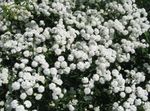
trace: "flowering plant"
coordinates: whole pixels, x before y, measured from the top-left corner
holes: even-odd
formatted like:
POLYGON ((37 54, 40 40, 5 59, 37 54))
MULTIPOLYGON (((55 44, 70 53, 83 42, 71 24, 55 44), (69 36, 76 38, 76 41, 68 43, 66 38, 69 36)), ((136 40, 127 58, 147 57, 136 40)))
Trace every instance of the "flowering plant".
POLYGON ((150 27, 148 18, 148 14, 144 8, 139 8, 135 0, 25 0, 13 0, 15 1, 10 0, 9 2, 1 2, 0 5, 0 111, 94 111, 150 111, 150 47, 150 36, 148 31, 150 27))

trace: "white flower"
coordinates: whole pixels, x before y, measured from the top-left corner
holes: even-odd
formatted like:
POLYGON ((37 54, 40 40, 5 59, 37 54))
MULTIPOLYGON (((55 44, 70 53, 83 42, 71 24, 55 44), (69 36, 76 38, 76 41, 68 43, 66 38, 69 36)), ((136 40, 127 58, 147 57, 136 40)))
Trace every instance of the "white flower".
POLYGON ((43 20, 40 20, 40 24, 41 26, 45 26, 45 24, 43 20))
POLYGON ((71 105, 72 104, 68 105, 69 111, 74 111, 76 109, 71 105))
POLYGON ((89 82, 89 79, 87 77, 83 77, 82 79, 82 83, 84 83, 85 84, 89 82))
MULTIPOLYGON (((32 0, 33 4, 28 4, 29 10, 28 10, 23 6, 15 8, 15 4, 5 2, 2 6, 6 5, 9 11, 15 13, 14 20, 12 26, 12 21, 7 19, 2 13, 0 17, 0 41, 1 56, 0 61, 0 88, 4 89, 3 85, 10 85, 13 91, 18 90, 21 95, 12 95, 11 91, 8 91, 0 96, 10 96, 11 102, 2 100, 5 105, 0 108, 1 111, 8 110, 3 107, 10 105, 11 109, 17 111, 25 111, 29 110, 36 111, 35 106, 31 106, 36 100, 40 100, 46 94, 42 94, 46 89, 48 83, 49 85, 49 93, 53 100, 48 101, 57 110, 58 106, 54 101, 64 97, 71 91, 74 92, 75 88, 74 86, 70 86, 66 83, 72 82, 72 79, 76 79, 77 73, 80 73, 78 79, 82 81, 76 81, 75 85, 78 85, 84 88, 83 90, 86 96, 87 95, 95 96, 96 83, 106 86, 104 84, 110 85, 108 90, 109 94, 119 94, 120 98, 115 102, 113 104, 113 108, 109 110, 122 111, 136 111, 141 104, 145 111, 149 111, 150 107, 150 104, 148 100, 150 89, 150 81, 147 81, 147 75, 150 71, 150 67, 147 56, 147 61, 141 60, 147 62, 139 68, 136 64, 130 64, 132 67, 127 67, 123 64, 128 64, 136 59, 137 49, 149 49, 149 44, 145 38, 141 38, 142 34, 146 33, 150 27, 147 17, 148 15, 145 9, 140 9, 136 4, 135 0, 123 0, 120 2, 111 0, 108 4, 105 0, 82 0, 80 4, 81 7, 77 7, 76 2, 65 0, 55 0, 51 1, 47 0, 43 0, 41 3, 37 3, 37 0, 32 0), (104 6, 97 10, 97 5, 102 2, 106 3, 104 6), (87 5, 90 3, 94 3, 96 7, 94 9, 87 5), (29 98, 33 96, 31 101, 29 100, 24 100, 29 98), (24 29, 20 28, 23 22, 24 29), (20 26, 15 22, 19 20, 20 26), (39 21, 35 20, 37 16, 39 21), (55 22, 50 25, 49 22, 55 22), (142 81, 142 87, 139 86, 142 81), (54 17, 56 19, 51 21, 54 17), (83 3, 87 1, 87 4, 83 3), (78 10, 71 10, 76 9, 78 10)), ((74 111, 78 102, 75 102, 71 99, 66 103, 69 110, 74 111)), ((82 107, 85 111, 89 110, 100 111, 102 106, 98 106, 90 103, 89 108, 82 107)), ((70 93, 73 98, 76 98, 77 94, 70 93)), ((102 87, 104 91, 108 89, 102 87)), ((80 104, 80 99, 78 100, 80 104)), ((3 13, 3 9, 1 9, 3 13)))
POLYGON ((61 93, 61 88, 57 87, 53 90, 56 95, 60 95, 61 93))
POLYGON ((25 80, 32 80, 32 76, 31 73, 27 72, 25 72, 24 74, 23 72, 22 78, 25 80))
POLYGON ((120 105, 117 109, 117 111, 124 111, 124 108, 121 106, 120 105))
POLYGON ((30 108, 32 105, 32 103, 28 100, 27 99, 24 103, 24 104, 26 108, 30 108))
POLYGON ((119 73, 118 70, 114 69, 113 71, 112 69, 112 75, 115 77, 117 77, 119 73))
POLYGON ((19 67, 22 69, 25 68, 25 64, 23 63, 21 63, 19 67))
POLYGON ((56 84, 52 83, 50 84, 49 85, 49 89, 51 89, 52 90, 56 88, 56 84))
POLYGON ((25 111, 24 106, 23 105, 19 105, 16 107, 16 111, 25 111))
POLYGON ((66 67, 64 70, 64 72, 65 74, 69 74, 70 72, 70 67, 66 67))
POLYGON ((42 86, 39 86, 38 88, 38 92, 43 93, 45 90, 46 89, 42 86))
POLYGON ((62 61, 64 62, 61 62, 61 68, 66 68, 68 66, 66 61, 62 61))
POLYGON ((12 83, 12 89, 15 90, 19 90, 20 88, 20 83, 19 82, 16 82, 12 83))
POLYGON ((44 69, 43 72, 45 75, 50 75, 50 69, 44 69))
POLYGON ((131 93, 132 91, 131 87, 126 87, 125 90, 126 93, 131 93))
POLYGON ((20 63, 15 63, 14 67, 17 69, 18 69, 20 65, 18 64, 20 63))
POLYGON ((50 68, 50 73, 53 75, 57 75, 57 69, 55 68, 50 68))
POLYGON ((142 103, 141 99, 136 99, 135 101, 135 105, 138 106, 142 104, 142 103))
POLYGON ((43 49, 42 51, 42 47, 38 47, 36 50, 37 53, 42 53, 43 49))
POLYGON ((30 89, 26 90, 27 95, 32 95, 33 93, 33 88, 28 88, 30 89))
POLYGON ((85 87, 84 92, 86 95, 91 93, 91 89, 90 88, 86 88, 85 87))
POLYGON ((37 67, 38 65, 39 64, 35 61, 33 61, 31 65, 33 66, 31 67, 37 67))
POLYGON ((71 70, 75 70, 76 68, 76 64, 72 63, 71 65, 70 63, 70 68, 71 70))
POLYGON ((93 76, 93 80, 96 81, 100 80, 99 79, 99 75, 98 74, 94 74, 93 76))
POLYGON ((94 111, 100 111, 100 107, 98 106, 96 107, 94 107, 94 111))
POLYGON ((30 56, 30 52, 27 50, 23 52, 23 53, 25 57, 29 57, 30 56))
POLYGON ((73 61, 74 59, 74 57, 71 53, 68 57, 68 61, 73 61))
POLYGON ((145 102, 144 106, 143 107, 145 111, 148 111, 150 108, 150 102, 145 102))
POLYGON ((21 59, 21 62, 25 64, 26 64, 30 61, 27 59, 21 59))
POLYGON ((77 68, 82 71, 86 70, 85 69, 85 64, 83 62, 79 62, 78 64, 77 62, 77 68))
POLYGON ((58 59, 58 61, 62 62, 66 59, 62 56, 59 56, 58 59))
POLYGON ((11 107, 14 108, 16 108, 18 105, 18 101, 17 100, 13 100, 11 103, 11 107))
POLYGON ((89 68, 91 64, 89 62, 85 62, 85 68, 88 69, 89 68))
POLYGON ((42 94, 36 94, 35 98, 36 100, 40 100, 42 98, 42 94))
POLYGON ((58 61, 56 61, 54 65, 56 68, 60 68, 60 62, 58 61))
POLYGON ((26 93, 21 93, 20 97, 23 101, 27 96, 26 93))
POLYGON ((4 106, 5 102, 4 104, 4 101, 0 101, 0 106, 4 106))
POLYGON ((55 100, 59 99, 58 98, 58 96, 54 93, 52 93, 52 98, 55 100))
POLYGON ((126 94, 125 92, 121 92, 120 94, 121 98, 125 98, 126 94))
POLYGON ((55 52, 56 55, 61 55, 62 51, 61 49, 56 49, 55 52))
POLYGON ((27 80, 25 81, 24 81, 21 83, 21 87, 24 89, 29 89, 32 85, 32 83, 27 80))
POLYGON ((100 78, 99 81, 102 85, 103 84, 105 83, 105 79, 104 78, 100 78))
POLYGON ((57 84, 60 85, 62 85, 63 81, 62 83, 62 80, 57 78, 58 77, 53 77, 53 80, 52 81, 57 84))

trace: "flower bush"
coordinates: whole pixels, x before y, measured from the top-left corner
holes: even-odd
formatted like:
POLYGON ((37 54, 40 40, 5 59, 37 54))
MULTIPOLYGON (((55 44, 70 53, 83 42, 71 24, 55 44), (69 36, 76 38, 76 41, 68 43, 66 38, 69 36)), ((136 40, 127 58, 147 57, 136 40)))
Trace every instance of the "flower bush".
POLYGON ((148 14, 144 8, 140 8, 137 5, 135 0, 25 0, 17 0, 11 1, 7 2, 1 2, 0 5, 0 111, 150 111, 150 47, 149 31, 150 26, 148 18, 148 14))

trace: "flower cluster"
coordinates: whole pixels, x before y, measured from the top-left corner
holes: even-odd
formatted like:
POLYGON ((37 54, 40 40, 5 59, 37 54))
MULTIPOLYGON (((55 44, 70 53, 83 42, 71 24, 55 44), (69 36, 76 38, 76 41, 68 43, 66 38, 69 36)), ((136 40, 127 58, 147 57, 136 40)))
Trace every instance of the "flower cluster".
POLYGON ((115 0, 110 1, 102 0, 50 0, 28 0, 16 4, 15 1, 0 3, 0 111, 47 111, 51 110, 58 111, 94 111, 104 111, 108 110, 113 111, 137 111, 139 110, 150 111, 150 105, 149 99, 150 93, 150 82, 149 78, 150 70, 149 55, 138 55, 142 49, 142 51, 148 50, 149 44, 145 38, 142 38, 142 34, 148 31, 150 27, 149 22, 147 19, 147 13, 144 8, 138 8, 134 0, 123 0, 119 1, 115 0))

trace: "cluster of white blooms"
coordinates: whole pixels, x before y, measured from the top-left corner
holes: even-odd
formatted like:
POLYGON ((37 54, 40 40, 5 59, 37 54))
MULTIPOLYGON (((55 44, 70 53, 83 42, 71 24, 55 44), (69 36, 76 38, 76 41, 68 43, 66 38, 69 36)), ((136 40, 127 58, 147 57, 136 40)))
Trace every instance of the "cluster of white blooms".
POLYGON ((8 84, 9 78, 9 74, 7 73, 9 73, 7 68, 2 68, 2 71, 0 73, 0 86, 2 86, 2 84, 8 84))
POLYGON ((61 110, 78 111, 78 110, 87 111, 91 110, 98 111, 103 110, 106 106, 110 107, 112 111, 137 111, 139 107, 146 111, 150 111, 149 93, 150 95, 150 80, 147 80, 148 74, 150 74, 150 64, 148 61, 144 61, 141 65, 136 62, 137 50, 149 48, 149 45, 145 39, 140 37, 150 28, 149 22, 147 19, 147 12, 143 9, 138 8, 134 0, 109 1, 108 3, 104 0, 81 0, 80 2, 77 0, 29 0, 27 1, 22 1, 20 6, 14 3, 16 2, 0 3, 0 10, 2 10, 2 14, 0 14, 0 97, 0 111, 40 111, 44 110, 47 111, 52 109, 61 110), (100 9, 96 5, 92 9, 89 4, 106 4, 100 9), (105 94, 107 99, 113 99, 111 100, 101 100, 105 94), (109 104, 104 105, 103 101, 107 101, 109 104), (3 88, 5 92, 3 94, 3 88))

